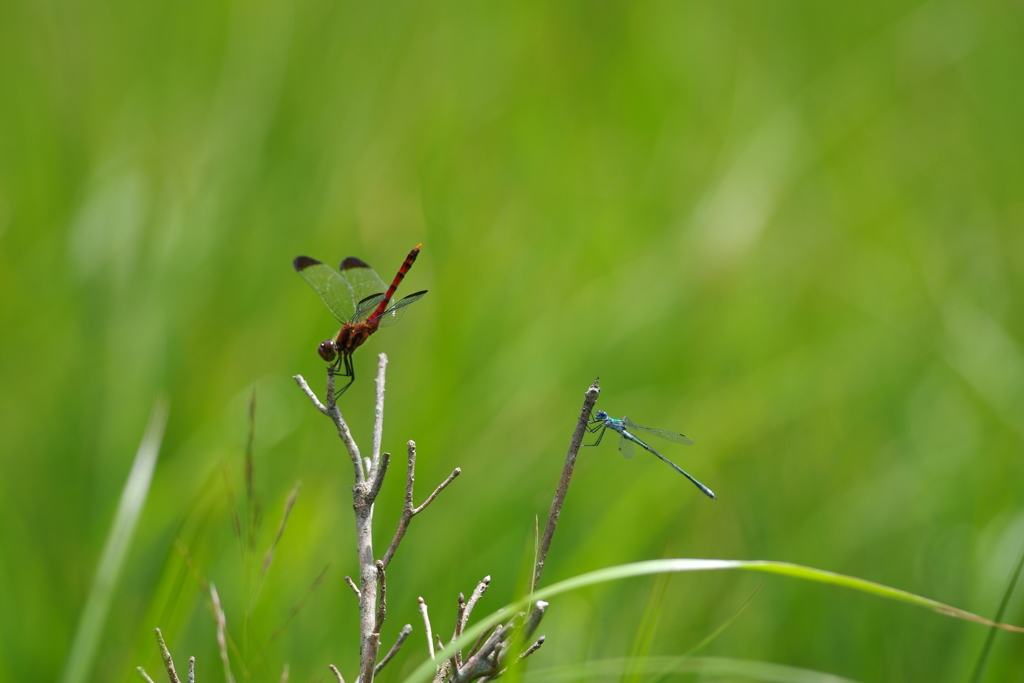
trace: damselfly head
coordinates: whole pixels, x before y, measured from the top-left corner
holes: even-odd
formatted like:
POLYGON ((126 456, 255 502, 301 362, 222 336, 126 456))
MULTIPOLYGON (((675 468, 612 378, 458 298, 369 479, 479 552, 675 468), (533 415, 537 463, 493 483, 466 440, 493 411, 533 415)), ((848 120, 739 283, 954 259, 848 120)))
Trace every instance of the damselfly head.
POLYGON ((328 362, 334 361, 338 354, 337 351, 337 347, 333 339, 327 339, 318 346, 318 352, 322 359, 328 362))
POLYGON ((600 420, 604 420, 608 418, 608 414, 606 412, 602 410, 598 410, 595 414, 595 419, 600 420))

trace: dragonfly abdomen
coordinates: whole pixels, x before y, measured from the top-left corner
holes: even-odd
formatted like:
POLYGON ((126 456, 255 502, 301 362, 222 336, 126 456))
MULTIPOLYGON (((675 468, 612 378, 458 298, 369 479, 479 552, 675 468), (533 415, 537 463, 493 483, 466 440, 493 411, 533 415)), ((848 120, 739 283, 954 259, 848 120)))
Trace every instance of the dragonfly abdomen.
POLYGON ((378 321, 380 317, 387 309, 389 303, 397 288, 415 261, 421 249, 422 243, 410 251, 391 284, 388 288, 383 299, 373 313, 369 316, 368 320, 374 321, 378 321))

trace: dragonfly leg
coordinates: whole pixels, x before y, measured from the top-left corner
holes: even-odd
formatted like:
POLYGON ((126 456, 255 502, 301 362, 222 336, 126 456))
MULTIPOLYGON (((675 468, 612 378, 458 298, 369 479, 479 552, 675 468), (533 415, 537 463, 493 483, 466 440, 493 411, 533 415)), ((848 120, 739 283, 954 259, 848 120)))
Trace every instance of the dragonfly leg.
POLYGON ((588 429, 587 431, 592 433, 600 428, 600 432, 595 442, 590 444, 581 443, 581 446, 590 447, 599 445, 602 439, 606 429, 602 427, 596 427, 594 430, 588 429))
POLYGON ((351 386, 355 379, 354 366, 352 359, 351 354, 346 354, 339 358, 339 364, 343 364, 345 372, 338 372, 338 367, 333 367, 331 371, 335 376, 345 377, 349 378, 348 382, 341 388, 335 391, 335 401, 351 386))

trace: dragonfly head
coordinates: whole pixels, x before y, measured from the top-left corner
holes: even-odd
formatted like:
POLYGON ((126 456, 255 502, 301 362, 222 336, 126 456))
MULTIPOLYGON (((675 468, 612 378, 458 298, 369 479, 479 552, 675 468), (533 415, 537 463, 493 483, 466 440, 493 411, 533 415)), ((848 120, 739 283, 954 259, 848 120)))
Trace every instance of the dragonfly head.
POLYGON ((338 354, 337 347, 334 340, 328 339, 321 343, 318 347, 318 352, 322 359, 328 362, 331 362, 335 360, 338 354))
POLYGON ((595 419, 600 420, 604 420, 608 418, 608 414, 604 411, 602 410, 598 410, 595 414, 595 419))

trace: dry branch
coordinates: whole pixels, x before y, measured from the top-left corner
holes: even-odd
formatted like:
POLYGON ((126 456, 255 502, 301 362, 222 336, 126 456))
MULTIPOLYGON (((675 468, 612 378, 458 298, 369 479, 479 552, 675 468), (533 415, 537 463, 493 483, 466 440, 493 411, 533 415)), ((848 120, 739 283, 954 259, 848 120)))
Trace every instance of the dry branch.
POLYGON ((435 658, 435 653, 431 626, 428 613, 428 608, 423 598, 419 597, 418 599, 419 609, 424 622, 429 653, 431 659, 435 658))
POLYGON ((587 391, 577 425, 572 437, 559 483, 552 504, 539 547, 533 581, 534 590, 538 587, 546 559, 570 483, 577 455, 582 443, 591 414, 600 392, 599 382, 597 378, 587 391))
POLYGON ((176 673, 172 657, 165 643, 160 629, 156 627, 155 632, 162 659, 170 681, 170 683, 180 683, 180 679, 176 673))
POLYGON ((394 644, 387 654, 385 655, 375 667, 374 672, 375 676, 391 660, 400 649, 406 639, 412 631, 412 627, 411 624, 406 624, 402 629, 394 644))
POLYGON ((414 506, 414 484, 415 478, 416 444, 411 439, 408 443, 408 460, 405 497, 402 513, 394 537, 382 559, 385 568, 388 566, 408 528, 412 518, 423 511, 461 472, 461 468, 455 468, 451 474, 436 488, 420 506, 414 506))

